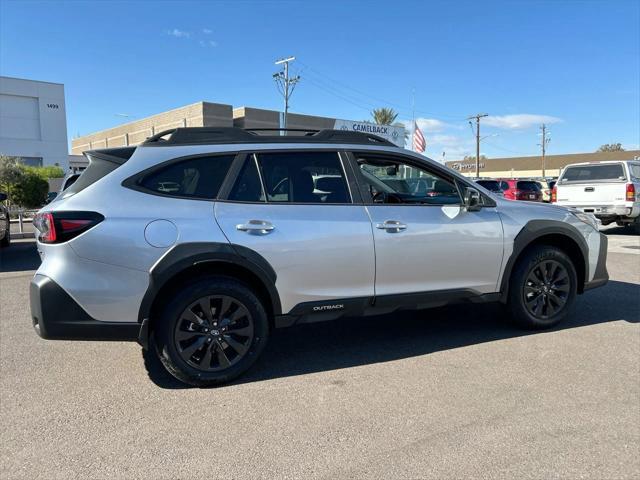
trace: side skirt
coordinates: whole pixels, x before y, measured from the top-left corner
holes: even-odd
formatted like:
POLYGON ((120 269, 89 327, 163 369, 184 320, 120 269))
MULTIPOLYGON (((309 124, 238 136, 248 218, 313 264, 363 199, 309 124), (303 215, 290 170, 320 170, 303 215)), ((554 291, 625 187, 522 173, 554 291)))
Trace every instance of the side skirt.
POLYGON ((401 310, 416 310, 463 303, 490 303, 499 301, 500 293, 481 294, 473 290, 465 289, 447 290, 388 295, 373 297, 360 297, 314 302, 307 302, 296 305, 288 314, 275 316, 275 328, 282 328, 305 323, 313 323, 333 320, 344 317, 359 317, 386 314, 401 310))

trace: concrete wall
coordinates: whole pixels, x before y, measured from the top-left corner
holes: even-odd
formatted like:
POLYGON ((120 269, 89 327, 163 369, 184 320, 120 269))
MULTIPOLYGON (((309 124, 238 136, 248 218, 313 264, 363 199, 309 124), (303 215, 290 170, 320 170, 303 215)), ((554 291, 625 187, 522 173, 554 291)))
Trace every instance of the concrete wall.
MULTIPOLYGON (((276 111, 249 107, 241 107, 233 109, 233 125, 240 128, 280 128, 279 120, 280 116, 280 112, 276 111)), ((301 114, 289 113, 287 116, 287 128, 296 128, 318 130, 334 128, 335 122, 335 118, 321 117, 301 114)), ((273 132, 265 132, 265 134, 273 134, 273 132)), ((304 135, 304 132, 299 133, 304 135)))
POLYGON ((60 84, 7 77, 0 77, 0 154, 36 159, 41 157, 43 165, 58 165, 66 170, 68 150, 64 86, 60 84))
POLYGON ((233 126, 232 113, 232 107, 228 105, 205 102, 199 102, 111 128, 76 138, 72 140, 72 155, 78 155, 87 150, 116 147, 140 144, 147 138, 161 131, 173 128, 180 127, 225 126, 229 127, 233 126))

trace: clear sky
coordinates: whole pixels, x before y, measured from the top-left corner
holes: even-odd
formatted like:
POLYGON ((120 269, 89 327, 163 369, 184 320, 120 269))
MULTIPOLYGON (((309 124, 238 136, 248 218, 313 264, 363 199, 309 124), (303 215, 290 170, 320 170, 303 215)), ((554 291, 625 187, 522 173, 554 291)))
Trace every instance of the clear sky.
POLYGON ((452 160, 475 152, 474 137, 465 117, 482 111, 492 115, 483 121, 481 152, 490 157, 538 154, 539 125, 545 120, 551 132, 549 154, 594 151, 603 143, 620 142, 628 149, 640 146, 640 0, 580 1, 325 1, 209 1, 191 2, 153 1, 77 1, 69 2, 0 0, 0 71, 1 75, 65 83, 69 137, 76 136, 201 100, 279 110, 283 104, 272 79, 275 59, 295 54, 292 72, 302 77, 290 103, 293 112, 360 120, 369 118, 373 107, 395 107, 403 121, 412 119, 412 92, 415 88, 415 113, 427 139, 427 156, 452 160))

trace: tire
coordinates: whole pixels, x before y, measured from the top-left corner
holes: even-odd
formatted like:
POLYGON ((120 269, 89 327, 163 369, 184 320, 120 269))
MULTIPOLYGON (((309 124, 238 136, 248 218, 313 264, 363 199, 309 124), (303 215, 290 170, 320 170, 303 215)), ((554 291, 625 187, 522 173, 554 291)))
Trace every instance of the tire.
POLYGON ((256 295, 244 284, 232 278, 214 276, 201 279, 182 288, 164 308, 152 336, 159 357, 167 371, 180 381, 193 386, 212 386, 228 382, 246 372, 256 361, 266 346, 269 334, 269 322, 265 309, 256 295), (208 304, 209 316, 205 313, 208 304))
POLYGON ((507 306, 513 321, 521 327, 528 329, 543 329, 555 326, 568 316, 574 303, 577 292, 577 276, 575 266, 566 253, 556 247, 542 245, 527 249, 518 261, 510 278, 508 299, 507 306))

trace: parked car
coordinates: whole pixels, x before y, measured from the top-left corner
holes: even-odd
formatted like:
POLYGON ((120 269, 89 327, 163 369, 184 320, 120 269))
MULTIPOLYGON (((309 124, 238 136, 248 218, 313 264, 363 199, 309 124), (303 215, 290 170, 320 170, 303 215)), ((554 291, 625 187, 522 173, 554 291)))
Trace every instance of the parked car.
POLYGON ((500 181, 493 179, 475 179, 474 182, 480 185, 489 191, 504 198, 504 193, 500 185, 500 181))
POLYGON ((628 226, 640 233, 640 161, 604 161, 606 162, 582 163, 569 165, 564 168, 552 192, 552 201, 558 205, 574 208, 580 211, 593 214, 605 225, 615 223, 620 226, 628 226))
POLYGON ((157 134, 139 146, 86 152, 90 165, 73 186, 36 215, 37 244, 43 260, 30 285, 31 316, 37 333, 45 339, 135 340, 157 354, 169 373, 192 386, 224 383, 242 374, 258 359, 275 327, 464 302, 503 302, 515 322, 526 328, 549 328, 566 318, 578 294, 606 283, 606 238, 597 231, 593 216, 550 205, 506 201, 454 171, 374 135, 330 129, 305 136, 266 136, 235 128, 179 128, 157 134), (167 182, 180 186, 167 192, 167 182), (426 182, 407 182, 409 176, 426 182))
MULTIPOLYGON (((8 209, 3 205, 5 204, 0 203, 0 248, 9 246, 11 234, 10 233, 10 219, 8 209)), ((7 195, 4 193, 0 193, 0 202, 4 202, 7 198, 7 195)))
POLYGON ((513 200, 521 200, 537 202, 541 202, 543 197, 540 186, 536 181, 530 180, 508 179, 499 179, 501 188, 506 199, 513 200))

